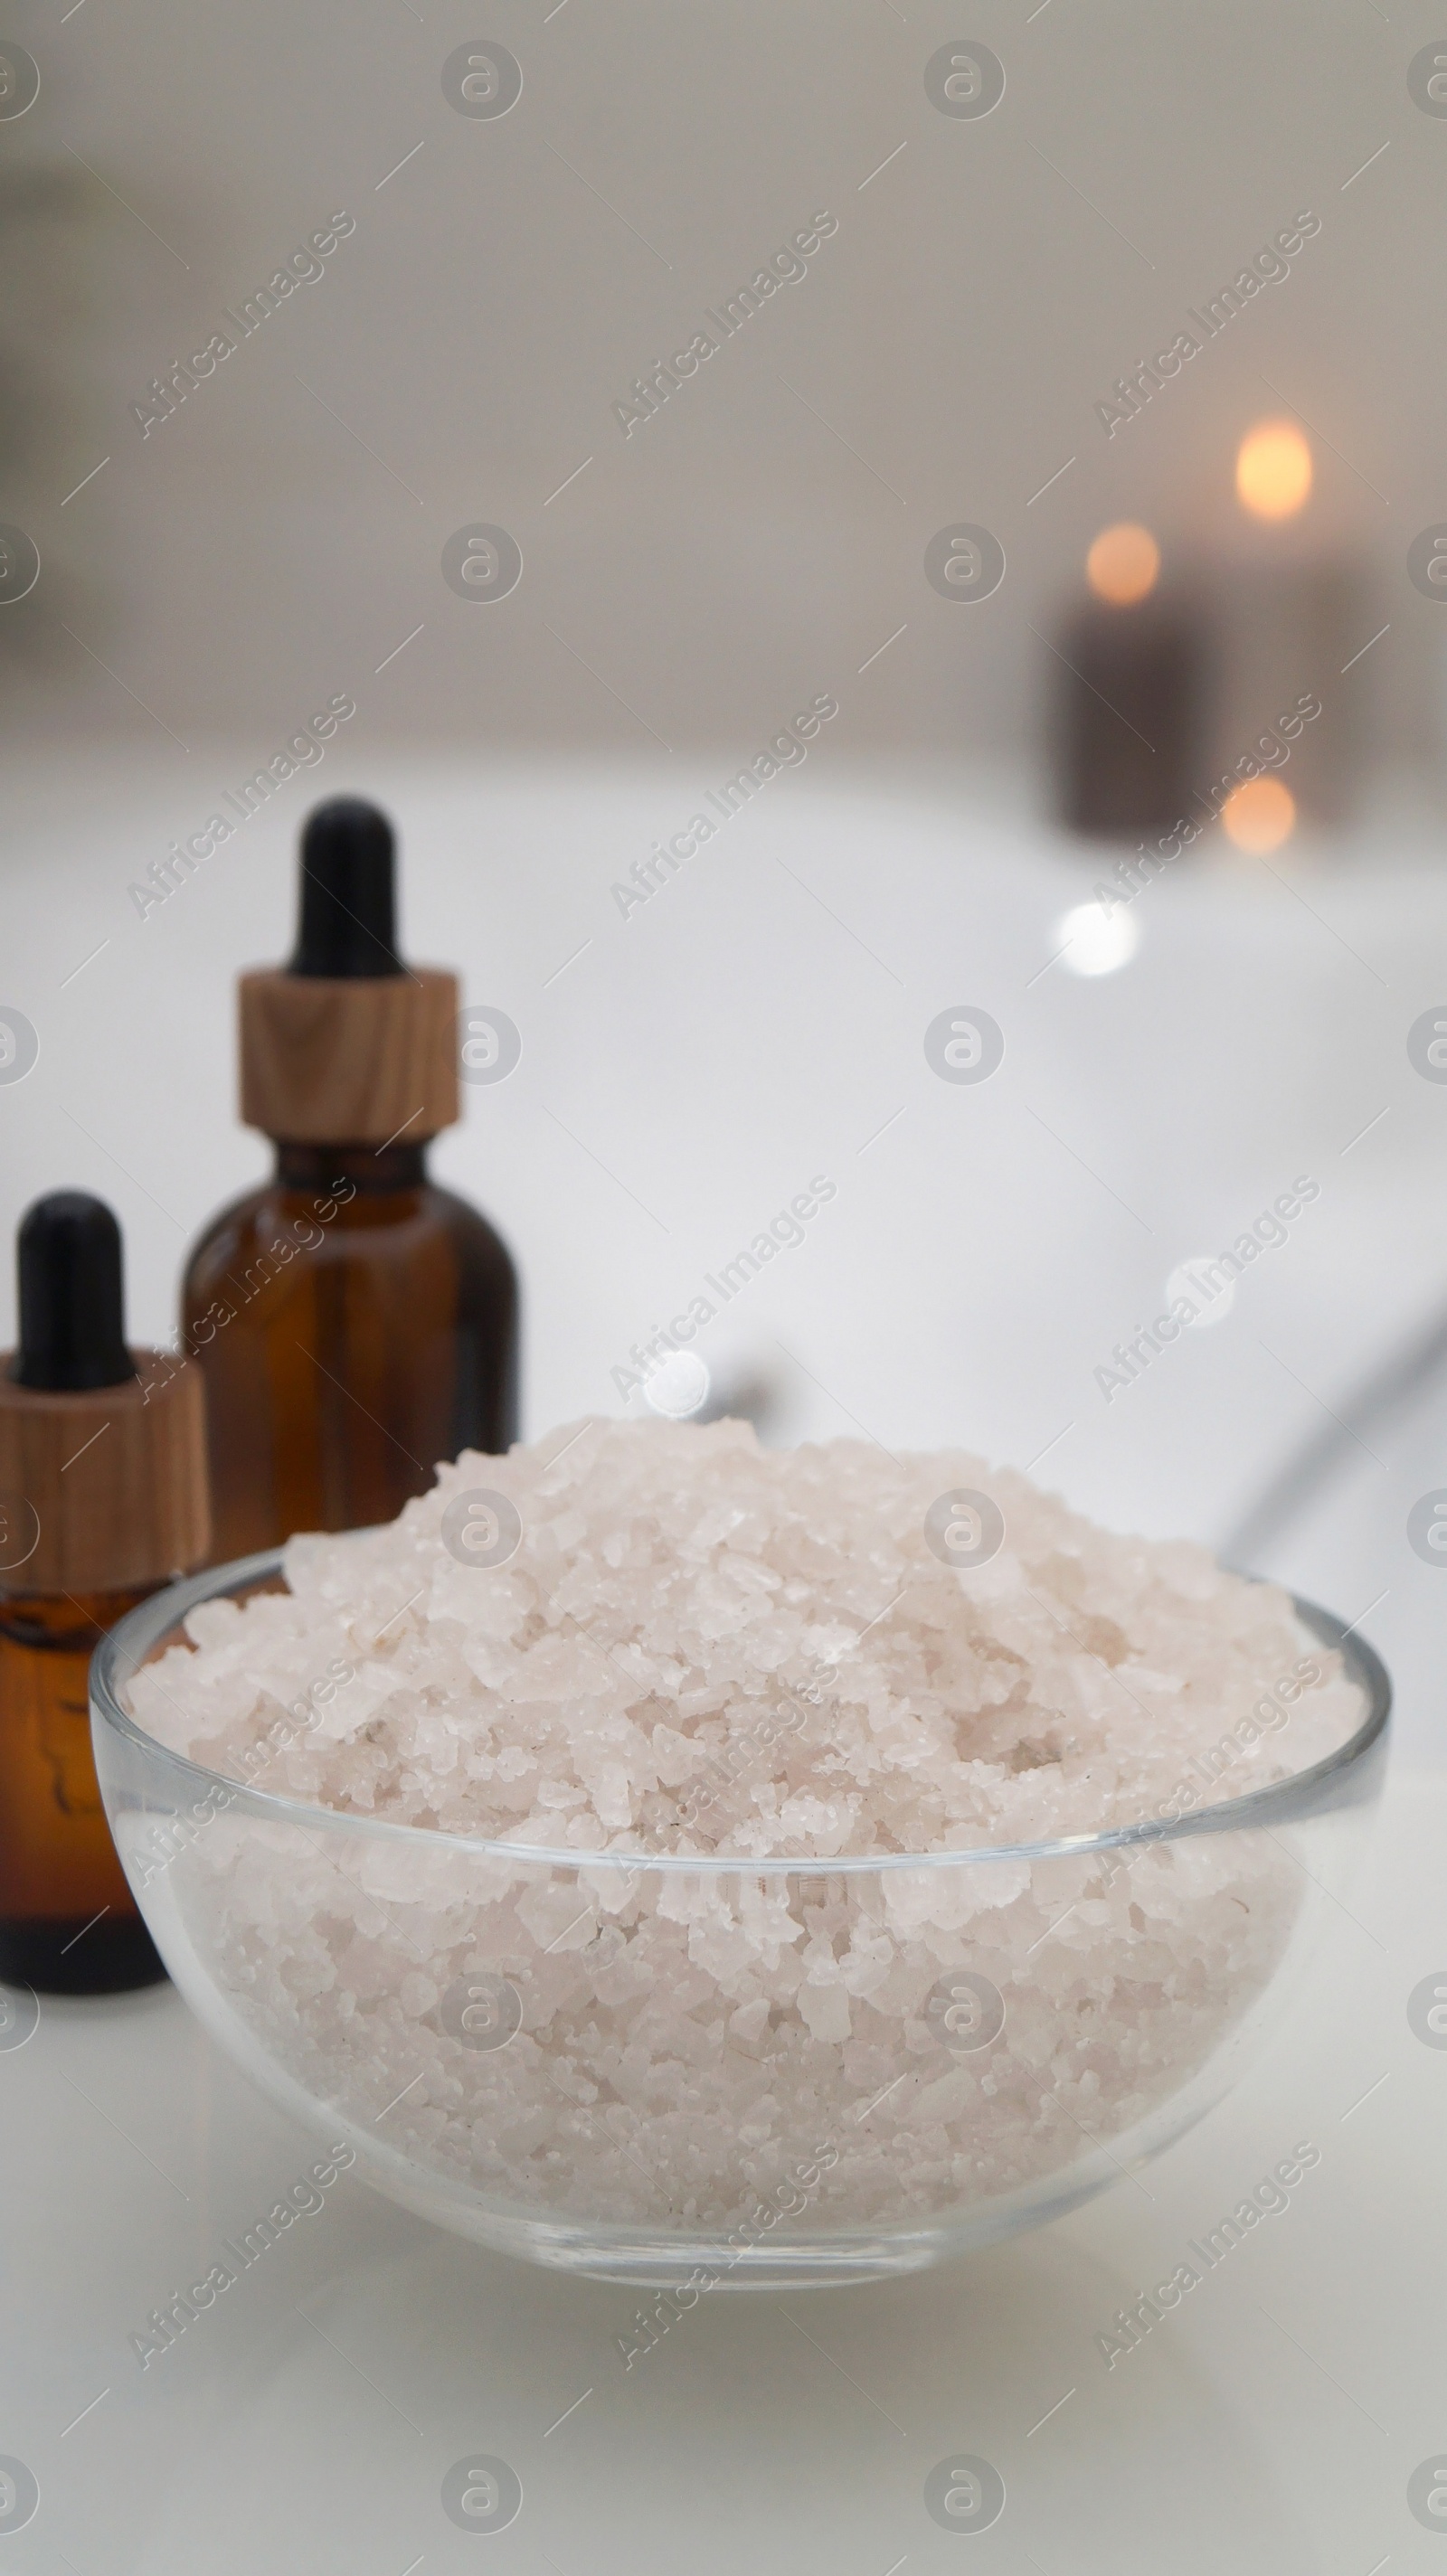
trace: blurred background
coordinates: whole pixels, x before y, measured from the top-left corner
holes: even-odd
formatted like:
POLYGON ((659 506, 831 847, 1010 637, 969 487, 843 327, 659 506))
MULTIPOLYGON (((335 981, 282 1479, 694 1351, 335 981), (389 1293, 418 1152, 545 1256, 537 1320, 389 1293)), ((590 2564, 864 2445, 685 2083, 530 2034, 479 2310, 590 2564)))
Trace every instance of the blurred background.
POLYGON ((1433 1339, 1447 1296, 1441 1192, 1447 917, 1440 851, 1447 773, 1447 486, 1441 450, 1447 49, 1426 9, 1341 0, 1163 10, 1142 0, 669 7, 640 0, 389 0, 216 12, 14 0, 0 29, 0 640, 6 785, 0 1000, 38 1032, 34 1066, 0 1083, 0 1215, 63 1183, 100 1190, 126 1227, 133 1338, 167 1339, 186 1244, 268 1155, 235 1118, 233 979, 290 944, 296 830, 316 795, 354 788, 387 804, 403 838, 403 936, 523 1032, 517 1072, 473 1091, 435 1160, 506 1232, 525 1281, 525 1430, 650 1402, 634 1353, 820 1173, 836 1194, 698 1338, 705 1374, 653 1385, 661 1404, 748 1409, 767 1439, 858 1437, 1009 1458, 1112 1522, 1231 1543, 1368 1626, 1408 1684, 1408 1722, 1429 1752, 1438 1561, 1411 1540, 1412 1510, 1447 1481, 1447 1407, 1433 1339), (1153 1354, 1140 1329, 1287 1195, 1228 1294, 1153 1354), (266 764, 253 818, 194 870, 171 854, 266 764), (336 699, 355 704, 318 760, 285 745, 336 699), (670 867, 656 852, 702 812, 720 828, 670 867))
POLYGON ((46 592, 7 640, 10 702, 36 727, 130 732, 135 709, 62 629, 64 620, 181 734, 254 726, 257 753, 345 663, 371 668, 421 618, 427 630, 367 708, 372 737, 475 748, 646 753, 651 738, 730 751, 910 621, 848 709, 851 754, 1031 754, 1037 734, 1041 647, 1102 523, 1144 518, 1173 567, 1347 564, 1395 627, 1360 686, 1379 759, 1432 760, 1442 743, 1441 649, 1425 605, 1399 595, 1406 543, 1442 508, 1436 436, 1447 358, 1432 328, 1444 121, 1409 97, 1406 72, 1435 23, 1419 7, 1311 6, 981 5, 967 26, 1006 74, 998 103, 930 99, 923 73, 956 26, 948 11, 869 0, 696 12, 637 0, 502 0, 483 14, 402 0, 194 15, 162 0, 120 11, 12 4, 5 27, 42 69, 38 102, 3 125, 6 505, 45 552, 46 592), (1108 435, 1094 409, 1304 209, 1321 229, 1149 413, 1108 435), (338 209, 357 229, 197 396, 147 436, 130 416, 152 377, 187 359, 338 209), (666 411, 625 433, 612 414, 636 377, 690 339, 819 210, 839 227, 666 411), (1272 412, 1315 424, 1311 523, 1268 546, 1240 521, 1231 468, 1243 431, 1272 412), (928 537, 954 520, 987 524, 1009 558, 1009 592, 990 621, 950 621, 919 581, 928 537), (470 520, 505 523, 523 551, 528 580, 507 621, 471 620, 437 577, 446 538, 470 520), (524 85, 504 114, 444 94, 442 67, 477 32, 510 50, 524 85), (642 714, 632 718, 566 649, 596 661, 642 714), (94 490, 60 504, 105 454, 94 490))

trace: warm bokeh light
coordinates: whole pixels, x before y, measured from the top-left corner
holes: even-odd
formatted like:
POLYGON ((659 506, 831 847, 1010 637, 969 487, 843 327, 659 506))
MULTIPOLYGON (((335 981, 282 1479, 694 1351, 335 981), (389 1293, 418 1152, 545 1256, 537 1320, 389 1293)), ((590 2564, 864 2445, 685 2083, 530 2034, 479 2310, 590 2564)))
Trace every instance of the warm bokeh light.
POLYGON ((1239 848, 1252 854, 1264 854, 1277 848, 1291 835, 1296 819, 1295 799, 1277 777, 1263 775, 1240 785, 1227 800, 1221 812, 1222 825, 1231 841, 1239 848))
POLYGON ((1313 465, 1311 447, 1299 427, 1288 419, 1270 419, 1257 424, 1245 436, 1238 451, 1235 486, 1242 505, 1259 519, 1278 520, 1294 515, 1306 503, 1312 487, 1313 465))
POLYGON ((1086 558, 1087 579, 1098 597, 1114 606, 1132 605, 1147 596, 1154 586, 1160 569, 1160 550, 1150 530, 1136 523, 1124 522, 1107 527, 1095 538, 1086 558))

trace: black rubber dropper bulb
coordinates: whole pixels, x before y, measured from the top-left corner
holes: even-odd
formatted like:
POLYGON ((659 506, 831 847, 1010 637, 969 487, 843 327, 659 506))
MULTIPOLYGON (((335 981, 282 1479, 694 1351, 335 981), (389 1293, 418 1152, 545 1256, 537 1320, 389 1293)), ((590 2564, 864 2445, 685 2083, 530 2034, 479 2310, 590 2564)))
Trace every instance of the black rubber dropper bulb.
POLYGON ((17 1240, 19 1303, 18 1348, 9 1373, 14 1383, 37 1390, 76 1391, 120 1384, 136 1375, 134 1363, 125 1342, 121 1235, 116 1218, 104 1201, 79 1191, 57 1191, 37 1200, 23 1217, 17 1240))
POLYGON ((301 844, 301 893, 298 941, 287 971, 296 976, 333 979, 376 979, 406 972, 396 948, 395 845, 391 823, 377 807, 360 798, 336 797, 315 808, 305 823, 301 844))

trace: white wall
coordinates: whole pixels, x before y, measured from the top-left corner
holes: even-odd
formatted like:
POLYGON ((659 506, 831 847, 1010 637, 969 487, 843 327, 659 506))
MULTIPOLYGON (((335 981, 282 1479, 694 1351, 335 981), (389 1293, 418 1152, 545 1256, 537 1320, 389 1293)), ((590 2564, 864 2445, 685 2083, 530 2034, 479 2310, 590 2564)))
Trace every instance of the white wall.
POLYGON ((1447 126, 1410 102, 1405 65, 1436 28, 1422 0, 1213 0, 1189 10, 1150 0, 901 0, 487 0, 250 0, 245 9, 15 0, 6 23, 43 68, 37 105, 0 129, 1 339, 12 399, 0 462, 0 513, 35 535, 43 579, 0 623, 8 722, 25 733, 113 730, 161 750, 223 733, 263 755, 326 694, 352 689, 374 738, 644 755, 706 743, 740 755, 816 690, 841 696, 850 752, 1034 744, 1049 624, 1102 520, 1137 513, 1218 571, 1239 544, 1229 466, 1242 426, 1286 396, 1320 432, 1318 494, 1298 539, 1359 563, 1372 625, 1392 622, 1355 684, 1388 751, 1427 739, 1438 613, 1404 579, 1407 540, 1447 508, 1440 439, 1447 352, 1440 326, 1447 126), (1321 214, 1321 234, 1137 421, 1108 441, 1092 405, 1302 207, 1321 214), (654 420, 625 440, 609 409, 638 367, 686 341, 703 314, 822 207, 839 231, 654 420), (220 317, 339 207, 357 227, 304 288, 147 439, 129 415, 153 370, 203 344, 220 317), (937 598, 921 574, 930 534, 963 518, 996 531, 1010 567, 994 599, 966 610, 937 598), (519 589, 488 609, 454 597, 438 567, 448 534, 474 519, 506 525, 526 558, 519 589), (962 27, 1005 63, 1005 98, 981 121, 946 118, 925 96, 924 62, 962 27), (524 68, 523 96, 499 121, 466 119, 442 95, 444 57, 478 32, 505 43, 524 68))

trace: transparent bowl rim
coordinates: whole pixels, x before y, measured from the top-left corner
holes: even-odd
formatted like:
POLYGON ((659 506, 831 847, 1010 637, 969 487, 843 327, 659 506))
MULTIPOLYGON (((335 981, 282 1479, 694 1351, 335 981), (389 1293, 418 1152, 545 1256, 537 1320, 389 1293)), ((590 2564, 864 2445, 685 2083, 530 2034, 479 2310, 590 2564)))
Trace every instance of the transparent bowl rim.
POLYGON ((144 1730, 121 1705, 119 1691, 159 1641, 201 1603, 249 1589, 282 1573, 285 1550, 268 1549, 173 1582, 129 1612, 100 1640, 90 1665, 91 1708, 106 1728, 150 1759, 160 1759, 195 1783, 200 1799, 225 1791, 223 1803, 277 1823, 417 1846, 434 1854, 439 1848, 506 1863, 578 1871, 655 1872, 689 1876, 828 1877, 1071 1858, 1231 1830, 1268 1828, 1365 1797, 1374 1754, 1383 1748, 1392 1706, 1391 1677, 1373 1649, 1336 1615, 1288 1591, 1296 1615, 1318 1641, 1342 1654, 1348 1676, 1363 1694, 1367 1711, 1359 1728, 1330 1755, 1270 1786, 1168 1819, 1150 1817, 1129 1825, 1039 1842, 956 1847, 913 1853, 785 1856, 577 1849, 474 1836, 337 1810, 255 1787, 177 1753, 144 1730))

